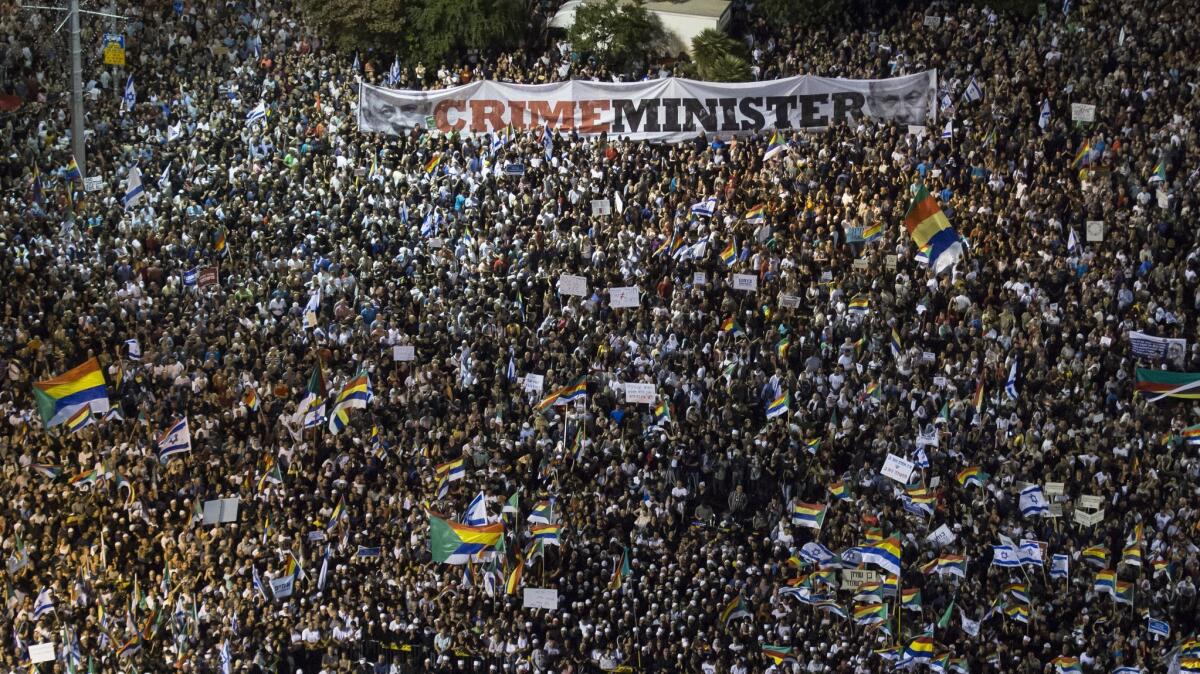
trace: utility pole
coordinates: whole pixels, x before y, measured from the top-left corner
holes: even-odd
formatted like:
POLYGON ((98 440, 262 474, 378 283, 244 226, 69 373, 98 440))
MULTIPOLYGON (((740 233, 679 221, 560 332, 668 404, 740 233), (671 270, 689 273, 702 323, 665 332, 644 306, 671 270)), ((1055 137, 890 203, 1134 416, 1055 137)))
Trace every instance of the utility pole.
POLYGON ((64 22, 59 24, 54 33, 58 33, 65 23, 69 23, 69 47, 71 59, 71 94, 70 101, 72 150, 82 178, 87 176, 86 163, 85 122, 82 85, 82 62, 80 16, 81 13, 121 20, 126 20, 123 16, 79 9, 79 0, 70 0, 67 8, 47 6, 23 5, 21 9, 36 10, 67 11, 68 15, 64 22))
POLYGON ((72 145, 75 160, 78 165, 81 177, 87 177, 86 158, 85 128, 82 85, 82 65, 79 11, 79 0, 70 0, 69 9, 69 37, 71 61, 71 123, 72 145))

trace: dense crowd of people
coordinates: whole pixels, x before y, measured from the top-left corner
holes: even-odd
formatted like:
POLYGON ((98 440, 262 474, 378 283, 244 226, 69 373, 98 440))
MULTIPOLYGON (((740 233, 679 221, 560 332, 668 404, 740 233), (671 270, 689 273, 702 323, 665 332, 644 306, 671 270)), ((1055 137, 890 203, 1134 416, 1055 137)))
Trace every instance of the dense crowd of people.
MULTIPOLYGON (((787 151, 764 161, 768 137, 703 137, 676 145, 561 134, 548 161, 536 131, 495 138, 414 131, 395 137, 357 131, 356 82, 383 83, 394 58, 328 49, 287 1, 261 0, 130 9, 127 67, 86 66, 88 175, 103 178, 103 189, 86 193, 72 175, 63 47, 48 38, 55 17, 6 4, 0 14, 5 92, 23 104, 0 118, 0 284, 1 536, 5 568, 3 671, 24 671, 40 644, 56 644, 54 671, 345 672, 378 666, 398 671, 593 672, 884 672, 901 665, 960 672, 1154 672, 1198 669, 1200 550, 1200 413, 1189 399, 1156 400, 1135 391, 1135 367, 1200 372, 1197 212, 1200 20, 1189 2, 1079 0, 1026 19, 970 4, 898 4, 857 28, 817 29, 762 19, 745 22, 744 41, 757 79, 803 74, 873 79, 938 69, 939 117, 920 129, 868 120, 786 135, 787 151), (43 427, 33 386, 95 357, 104 371, 111 410, 79 430, 43 427), (920 186, 935 196, 968 250, 953 269, 934 275, 902 224, 920 186), (463 566, 432 561, 430 517, 467 521, 481 493, 486 521, 503 524, 503 545, 463 566), (336 434, 317 411, 359 374, 368 375, 373 396, 336 434), (1189 342, 1172 360, 1134 356, 1130 331, 1189 342), (159 461, 162 433, 186 417, 192 450, 159 461), (233 522, 205 524, 205 502, 240 498, 233 522), (524 607, 524 588, 556 589, 557 609, 524 607), (639 286, 638 308, 613 309, 606 288, 639 286), (587 394, 560 406, 539 401, 583 378, 587 394), (626 403, 627 382, 655 384, 654 404, 626 403), (883 473, 889 455, 915 463, 907 485, 883 473), (123 208, 129 170, 141 171, 146 198, 123 208), (563 273, 587 277, 583 297, 557 292, 563 273), (734 291, 729 272, 756 275, 756 292, 734 291), (1095 122, 1072 122, 1072 103, 1096 104, 1095 122), (691 204, 718 195, 712 217, 691 217, 691 204), (1031 515, 1023 496, 1035 484, 1048 504, 1031 515), (848 232, 878 226, 880 241, 849 241, 848 232), (876 562, 895 541, 898 570, 876 562), (592 214, 591 199, 612 201, 612 214, 592 214), (545 378, 541 393, 526 391, 528 374, 545 378), (131 74, 136 102, 122 102, 131 74), (557 539, 532 531, 556 523, 557 539), (495 170, 517 161, 522 176, 495 170), (761 223, 743 216, 763 204, 761 223)), ((669 76, 673 64, 614 74, 561 39, 544 51, 401 65, 396 87, 437 88, 482 78, 521 82, 669 76)))

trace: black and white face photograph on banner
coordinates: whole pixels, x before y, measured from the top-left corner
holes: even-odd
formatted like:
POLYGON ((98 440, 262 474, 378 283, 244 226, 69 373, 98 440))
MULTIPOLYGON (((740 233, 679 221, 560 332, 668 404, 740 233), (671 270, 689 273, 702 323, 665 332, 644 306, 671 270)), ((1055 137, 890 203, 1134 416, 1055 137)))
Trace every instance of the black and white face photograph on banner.
POLYGON ((97 2, 6 3, 0 28, 0 674, 1032 674, 1200 674, 1200 39, 1200 11, 1183 0, 340 0, 97 2))

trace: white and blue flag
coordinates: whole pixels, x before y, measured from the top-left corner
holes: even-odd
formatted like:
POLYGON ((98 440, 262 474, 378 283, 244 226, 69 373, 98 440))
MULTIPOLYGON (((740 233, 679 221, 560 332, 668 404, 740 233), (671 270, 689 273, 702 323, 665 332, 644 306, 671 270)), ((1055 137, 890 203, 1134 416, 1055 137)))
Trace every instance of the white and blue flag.
POLYGON ((160 463, 166 464, 169 459, 178 454, 191 452, 192 448, 188 420, 186 416, 177 421, 160 436, 157 443, 160 463))
POLYGON ((1049 514, 1049 510, 1048 503, 1040 486, 1038 485, 1032 485, 1020 491, 1019 507, 1024 517, 1044 517, 1049 514))
POLYGON ((131 74, 127 79, 123 94, 119 112, 122 114, 127 111, 131 111, 136 103, 136 91, 134 83, 134 79, 131 74))
POLYGON ((127 210, 141 202, 145 198, 145 194, 142 182, 142 177, 140 169, 135 166, 129 169, 127 174, 126 189, 123 199, 124 208, 127 210))
POLYGON ((265 102, 260 100, 257 106, 256 106, 247 113, 246 120, 247 125, 252 124, 266 117, 268 113, 265 102))

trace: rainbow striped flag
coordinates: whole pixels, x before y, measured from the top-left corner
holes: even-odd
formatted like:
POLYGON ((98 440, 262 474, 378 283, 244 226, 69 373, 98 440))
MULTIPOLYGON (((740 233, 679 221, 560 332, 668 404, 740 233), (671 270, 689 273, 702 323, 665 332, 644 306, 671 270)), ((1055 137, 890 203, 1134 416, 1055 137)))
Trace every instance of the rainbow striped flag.
POLYGON ((785 392, 776 398, 767 406, 766 413, 766 418, 771 419, 788 413, 791 401, 790 392, 785 392))
POLYGON ((1061 655, 1052 660, 1051 663, 1055 667, 1058 674, 1081 674, 1082 668, 1078 658, 1061 655))
POLYGON ((438 563, 461 564, 468 563, 471 556, 497 546, 503 538, 503 524, 499 522, 482 526, 474 526, 458 523, 430 512, 429 517, 429 534, 430 550, 434 561, 438 563))
POLYGON ((849 491, 844 482, 839 481, 829 485, 828 489, 830 493, 834 498, 845 501, 851 500, 849 491))
POLYGON ((849 303, 848 306, 849 311, 853 313, 868 313, 870 309, 869 296, 863 294, 859 294, 852 298, 849 303))
POLYGON ((785 335, 776 344, 776 353, 781 358, 786 358, 791 345, 790 337, 785 335))
POLYGON ((786 145, 781 135, 776 130, 769 141, 768 146, 764 154, 763 159, 765 161, 769 160, 779 155, 786 149, 786 145))
POLYGON ((531 532, 534 539, 541 541, 543 545, 559 545, 560 524, 546 524, 532 527, 531 532))
POLYGON ((741 594, 738 594, 722 611, 720 617, 721 623, 727 626, 732 621, 740 618, 749 617, 752 615, 741 594))
POLYGON ((515 594, 519 586, 524 566, 524 559, 518 555, 518 561, 508 578, 506 585, 506 594, 511 595, 515 594))
POLYGON ((858 604, 853 607, 853 619, 856 624, 865 625, 870 625, 883 622, 888 619, 888 605, 885 603, 874 604, 871 603, 867 604, 858 604))
POLYGON ((426 174, 432 174, 438 167, 442 158, 442 154, 439 152, 433 155, 425 164, 424 169, 426 174))
POLYGON ((37 406, 45 428, 50 428, 66 421, 77 413, 83 407, 87 407, 96 414, 103 414, 108 412, 110 408, 104 377, 97 358, 93 357, 63 374, 47 380, 40 381, 33 383, 33 391, 37 406))
POLYGON ((936 200, 922 185, 915 194, 905 218, 906 229, 916 245, 921 249, 927 245, 931 247, 928 255, 930 265, 936 274, 953 265, 961 258, 964 252, 960 238, 938 205, 936 200))
POLYGON ((981 413, 984 396, 984 383, 982 377, 981 377, 978 382, 976 390, 973 396, 972 403, 977 414, 981 413))
POLYGON ((900 604, 903 609, 920 611, 922 602, 921 593, 920 588, 905 588, 901 591, 900 598, 900 604))
POLYGON ((826 515, 827 507, 820 504, 802 503, 798 503, 793 507, 792 518, 793 524, 809 528, 819 529, 823 526, 823 522, 826 515))
POLYGON ((982 488, 989 474, 983 472, 979 466, 973 466, 960 471, 957 475, 956 479, 960 485, 965 487, 973 485, 977 487, 982 488))
POLYGON ((1107 565, 1108 553, 1107 549, 1102 546, 1091 546, 1083 550, 1081 554, 1083 560, 1103 568, 1107 565))
POLYGON ((68 432, 73 434, 94 423, 95 420, 90 407, 84 406, 66 421, 66 425, 68 432))
POLYGON ((758 204, 751 208, 744 214, 744 218, 748 223, 755 224, 762 224, 765 220, 765 206, 762 204, 758 204))
POLYGON ((729 332, 736 336, 743 335, 745 334, 743 330, 736 320, 732 316, 722 322, 720 326, 720 331, 729 332))
POLYGON ((762 654, 770 659, 776 664, 780 664, 787 661, 795 661, 795 657, 792 654, 792 648, 790 647, 765 644, 761 644, 762 654))
POLYGON ((631 567, 627 548, 623 548, 623 555, 621 564, 615 566, 613 577, 609 585, 609 589, 617 589, 621 588, 627 578, 631 575, 631 567))
POLYGON ((882 224, 876 224, 864 229, 863 234, 863 239, 864 243, 871 243, 880 240, 882 237, 882 224))
POLYGON ((736 239, 731 239, 727 245, 720 251, 719 256, 727 267, 732 266, 736 260, 737 254, 737 250, 736 239))
POLYGON ((1186 443, 1193 446, 1200 445, 1200 424, 1196 424, 1183 429, 1181 432, 1181 436, 1186 443))
POLYGON ((1112 594, 1115 588, 1116 576, 1115 572, 1111 570, 1102 570, 1097 573, 1094 582, 1093 591, 1112 594))

